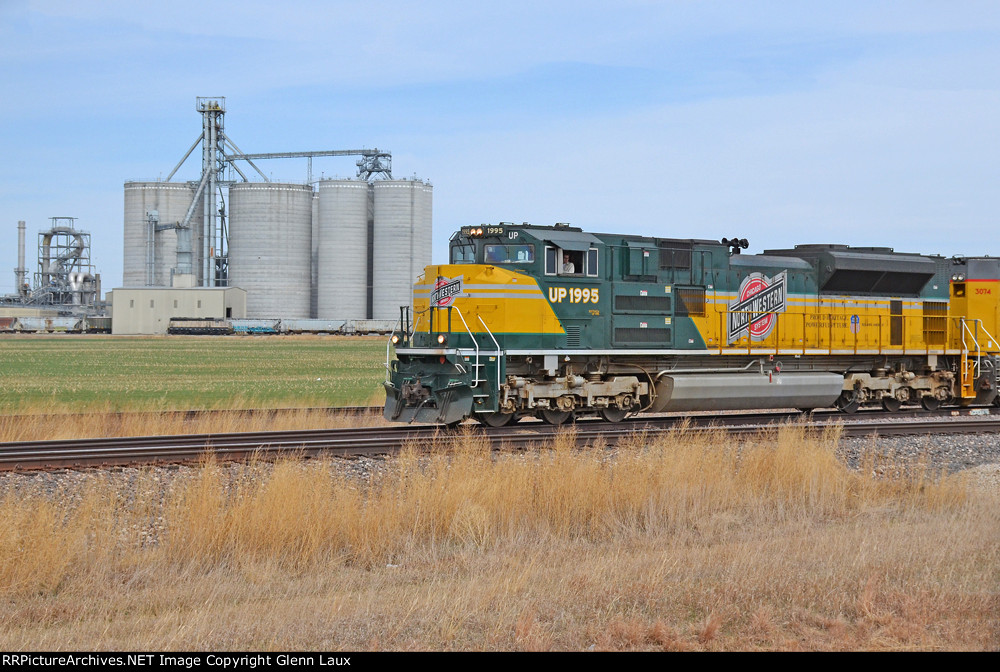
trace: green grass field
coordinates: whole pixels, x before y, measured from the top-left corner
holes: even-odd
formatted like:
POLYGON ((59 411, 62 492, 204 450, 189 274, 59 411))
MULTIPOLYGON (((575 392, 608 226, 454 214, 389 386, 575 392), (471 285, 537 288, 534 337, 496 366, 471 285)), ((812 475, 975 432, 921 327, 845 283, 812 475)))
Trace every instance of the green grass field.
POLYGON ((22 412, 34 409, 83 411, 98 410, 160 410, 216 408, 260 408, 381 404, 386 344, 385 337, 288 336, 266 337, 142 337, 74 336, 31 337, 13 336, 0 339, 0 413, 22 412))

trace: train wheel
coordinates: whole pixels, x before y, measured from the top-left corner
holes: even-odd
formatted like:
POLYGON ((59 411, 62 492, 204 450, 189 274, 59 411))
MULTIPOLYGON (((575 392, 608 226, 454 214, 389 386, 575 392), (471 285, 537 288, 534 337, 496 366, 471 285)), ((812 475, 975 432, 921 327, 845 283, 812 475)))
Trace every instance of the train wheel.
POLYGON ((835 402, 836 406, 839 410, 848 414, 856 413, 860 406, 860 402, 858 401, 856 392, 852 391, 844 391, 841 395, 835 402))
POLYGON ((628 411, 620 409, 607 408, 599 410, 600 415, 605 421, 613 423, 621 422, 628 415, 628 411))
POLYGON ((888 412, 893 413, 898 412, 901 407, 901 402, 894 397, 886 396, 881 399, 883 409, 888 412))
POLYGON ((560 425, 567 421, 572 415, 572 411, 565 411, 543 410, 539 412, 539 417, 548 424, 555 425, 560 425))
POLYGON ((921 405, 925 410, 930 411, 934 411, 939 408, 941 403, 940 400, 930 395, 926 395, 921 398, 921 405))
POLYGON ((487 426, 496 428, 508 425, 515 421, 517 416, 513 413, 506 414, 497 412, 479 413, 474 417, 481 423, 487 426))

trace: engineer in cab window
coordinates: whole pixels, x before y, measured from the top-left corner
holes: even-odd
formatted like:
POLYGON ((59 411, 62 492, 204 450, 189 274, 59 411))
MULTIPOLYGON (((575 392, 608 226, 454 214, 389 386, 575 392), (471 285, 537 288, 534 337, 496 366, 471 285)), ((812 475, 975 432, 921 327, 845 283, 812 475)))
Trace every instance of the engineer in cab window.
POLYGON ((569 254, 564 252, 563 257, 563 262, 562 273, 567 274, 575 274, 575 266, 570 260, 569 254))

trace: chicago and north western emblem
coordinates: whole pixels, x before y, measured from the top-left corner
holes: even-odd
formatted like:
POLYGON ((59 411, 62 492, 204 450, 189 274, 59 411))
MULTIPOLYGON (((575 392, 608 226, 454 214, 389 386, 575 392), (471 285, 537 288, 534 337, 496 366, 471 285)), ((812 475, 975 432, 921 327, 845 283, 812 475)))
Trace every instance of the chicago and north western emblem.
POLYGON ((446 307, 451 305, 456 297, 461 296, 463 275, 455 278, 448 278, 443 276, 439 276, 431 292, 430 299, 431 306, 442 307, 446 307))
POLYGON ((751 341, 761 341, 768 337, 776 325, 779 313, 785 312, 787 303, 787 272, 782 272, 769 279, 761 273, 751 273, 741 283, 736 300, 728 304, 728 344, 734 342, 747 335, 751 341))

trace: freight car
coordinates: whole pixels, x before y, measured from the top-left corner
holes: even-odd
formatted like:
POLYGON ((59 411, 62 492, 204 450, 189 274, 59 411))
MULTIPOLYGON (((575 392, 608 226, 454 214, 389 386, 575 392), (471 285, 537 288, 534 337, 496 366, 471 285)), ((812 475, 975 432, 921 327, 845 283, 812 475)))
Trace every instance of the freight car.
POLYGON ((17 330, 26 333, 83 333, 86 329, 85 318, 77 317, 19 317, 17 321, 17 330))
POLYGON ((105 333, 110 334, 112 331, 112 318, 104 316, 89 316, 84 319, 85 329, 86 333, 105 333))
POLYGON ((111 318, 100 316, 87 316, 85 317, 0 317, 0 332, 7 333, 63 333, 72 334, 87 333, 111 333, 111 318))
POLYGON ((246 334, 263 335, 307 334, 363 335, 376 334, 390 334, 397 322, 393 320, 375 320, 359 319, 355 320, 333 319, 270 319, 248 318, 196 318, 172 317, 168 326, 168 334, 189 334, 212 335, 246 334))
POLYGON ((915 403, 932 410, 943 404, 990 404, 996 401, 1000 259, 897 253, 892 248, 812 244, 745 255, 746 239, 702 240, 591 233, 567 225, 541 226, 503 224, 461 228, 450 240, 450 263, 428 266, 414 286, 412 308, 402 308, 399 326, 391 338, 396 357, 387 361, 385 418, 395 421, 452 424, 472 416, 494 427, 531 415, 555 425, 579 415, 599 415, 612 423, 637 412, 836 407, 848 414, 871 404, 893 410, 915 403))
POLYGON ((231 321, 226 319, 173 317, 169 319, 167 334, 208 335, 227 335, 235 332, 231 321))

